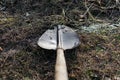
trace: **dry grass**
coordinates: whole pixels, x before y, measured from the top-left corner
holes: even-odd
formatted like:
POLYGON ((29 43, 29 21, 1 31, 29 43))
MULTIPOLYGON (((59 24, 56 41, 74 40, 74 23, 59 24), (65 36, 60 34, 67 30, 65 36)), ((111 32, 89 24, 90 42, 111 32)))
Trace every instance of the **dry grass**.
MULTIPOLYGON (((91 2, 92 0, 88 3, 87 1, 88 7, 90 3, 93 3, 92 9, 90 8, 89 12, 89 15, 87 10, 86 12, 86 7, 84 7, 84 3, 80 1, 81 2, 75 3, 69 2, 59 2, 59 1, 52 4, 46 4, 45 7, 48 11, 46 14, 44 7, 41 8, 42 10, 43 11, 38 13, 31 10, 30 12, 30 16, 28 16, 16 14, 16 17, 13 17, 7 20, 0 23, 0 73, 0 80, 31 80, 35 79, 36 80, 53 80, 54 78, 54 68, 56 56, 56 52, 54 51, 41 49, 36 43, 38 39, 43 32, 49 28, 53 27, 53 25, 62 24, 64 24, 77 29, 79 34, 81 43, 79 47, 77 49, 69 50, 65 51, 65 53, 68 69, 69 76, 70 80, 106 80, 111 78, 113 80, 116 76, 120 76, 120 34, 119 30, 120 32, 119 26, 118 28, 115 32, 101 31, 99 34, 95 33, 80 32, 80 29, 79 31, 81 25, 88 25, 94 22, 98 22, 98 18, 99 19, 103 22, 107 21, 105 22, 119 21, 119 19, 112 13, 108 18, 107 13, 111 11, 111 10, 116 11, 116 9, 112 9, 107 6, 106 8, 105 4, 101 4, 104 2, 99 2, 95 1, 91 2), (63 8, 65 11, 65 15, 62 11, 63 8), (91 17, 95 17, 95 20, 91 19, 91 17), (96 8, 93 7, 98 6, 96 11, 96 8), (95 15, 99 13, 100 11, 100 15, 95 15), (104 7, 101 11, 100 7, 101 8, 104 7), (103 19, 103 16, 107 16, 105 17, 103 19), (58 5, 55 4, 58 3, 58 5), (109 19, 112 18, 111 20, 109 19)), ((113 4, 112 0, 110 4, 113 4)))

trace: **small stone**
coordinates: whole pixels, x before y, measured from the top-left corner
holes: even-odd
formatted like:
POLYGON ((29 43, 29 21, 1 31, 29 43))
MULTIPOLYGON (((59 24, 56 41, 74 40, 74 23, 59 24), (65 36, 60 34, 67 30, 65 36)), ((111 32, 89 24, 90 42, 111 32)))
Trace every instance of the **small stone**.
POLYGON ((114 79, 116 80, 120 80, 120 76, 114 76, 114 79))

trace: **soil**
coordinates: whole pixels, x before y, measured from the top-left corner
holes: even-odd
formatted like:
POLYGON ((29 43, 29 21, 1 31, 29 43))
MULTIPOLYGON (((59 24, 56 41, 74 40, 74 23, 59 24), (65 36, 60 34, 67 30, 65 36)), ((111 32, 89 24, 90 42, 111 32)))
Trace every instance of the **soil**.
POLYGON ((67 25, 68 26, 74 29, 78 34, 80 38, 80 46, 74 49, 65 51, 65 55, 67 63, 69 78, 69 80, 120 80, 120 6, 115 1, 110 1, 108 0, 102 1, 89 0, 85 2, 84 0, 78 1, 80 0, 54 0, 56 1, 50 0, 44 0, 46 1, 41 0, 37 0, 33 1, 33 0, 28 1, 28 4, 21 0, 22 1, 10 3, 12 2, 6 2, 6 6, 0 6, 1 10, 0 15, 0 80, 54 80, 54 67, 56 59, 56 51, 52 50, 48 50, 40 48, 37 44, 37 42, 39 38, 47 29, 52 28, 56 25, 61 24, 67 25), (2 9, 5 7, 4 11, 2 9), (86 2, 87 6, 85 4, 86 2))

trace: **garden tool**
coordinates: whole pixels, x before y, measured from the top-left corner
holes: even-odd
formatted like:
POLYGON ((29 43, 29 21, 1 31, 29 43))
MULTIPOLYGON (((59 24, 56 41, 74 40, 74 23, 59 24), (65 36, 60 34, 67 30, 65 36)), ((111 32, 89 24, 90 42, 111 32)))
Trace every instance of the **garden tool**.
POLYGON ((73 49, 73 48, 78 46, 80 43, 79 38, 75 31, 70 28, 70 27, 63 25, 58 25, 53 28, 55 29, 49 29, 43 33, 43 35, 39 38, 38 43, 39 46, 46 49, 50 49, 57 50, 57 55, 55 67, 55 80, 68 80, 68 76, 66 62, 64 54, 64 50, 69 49, 73 49))

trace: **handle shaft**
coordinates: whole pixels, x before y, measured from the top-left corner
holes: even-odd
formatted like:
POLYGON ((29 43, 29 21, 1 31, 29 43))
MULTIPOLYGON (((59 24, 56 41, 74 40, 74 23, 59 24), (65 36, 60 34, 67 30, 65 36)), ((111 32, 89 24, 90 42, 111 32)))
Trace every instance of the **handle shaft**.
POLYGON ((64 53, 64 50, 62 49, 57 49, 57 56, 55 68, 55 80, 68 80, 68 76, 66 64, 64 53))

